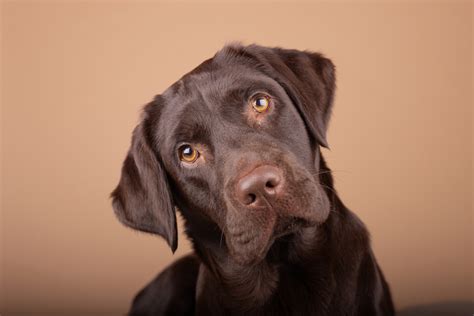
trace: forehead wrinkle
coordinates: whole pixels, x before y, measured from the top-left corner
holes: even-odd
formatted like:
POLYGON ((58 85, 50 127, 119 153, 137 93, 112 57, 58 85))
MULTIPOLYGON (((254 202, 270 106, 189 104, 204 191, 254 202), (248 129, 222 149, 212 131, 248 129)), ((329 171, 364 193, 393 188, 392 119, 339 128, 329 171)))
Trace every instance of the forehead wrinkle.
POLYGON ((196 100, 194 100, 182 106, 179 111, 174 115, 177 123, 172 130, 175 140, 180 141, 206 141, 210 134, 209 126, 210 126, 209 120, 210 114, 208 109, 200 102, 196 100))
POLYGON ((239 81, 243 81, 239 72, 233 71, 233 69, 220 68, 219 69, 204 73, 195 74, 192 79, 195 83, 195 87, 201 95, 203 103, 207 106, 209 110, 214 111, 219 104, 224 100, 230 87, 237 86, 239 81))

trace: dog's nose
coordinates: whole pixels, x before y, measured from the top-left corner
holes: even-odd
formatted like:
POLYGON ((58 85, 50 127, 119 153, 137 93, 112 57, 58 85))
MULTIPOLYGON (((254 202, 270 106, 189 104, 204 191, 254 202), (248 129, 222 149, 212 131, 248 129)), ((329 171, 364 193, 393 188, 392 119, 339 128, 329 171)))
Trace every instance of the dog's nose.
POLYGON ((261 206, 265 205, 265 200, 271 203, 271 200, 279 193, 282 181, 281 171, 276 167, 267 165, 263 165, 254 169, 248 174, 243 177, 238 181, 236 189, 236 198, 243 204, 249 206, 261 206))

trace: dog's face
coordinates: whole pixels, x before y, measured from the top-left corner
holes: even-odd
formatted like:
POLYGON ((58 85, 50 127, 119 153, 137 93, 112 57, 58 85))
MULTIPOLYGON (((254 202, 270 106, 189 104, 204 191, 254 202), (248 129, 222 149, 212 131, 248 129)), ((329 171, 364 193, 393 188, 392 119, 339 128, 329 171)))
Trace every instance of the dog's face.
POLYGON ((242 265, 261 261, 273 243, 279 237, 293 233, 305 226, 313 226, 323 223, 328 217, 330 204, 318 177, 319 159, 319 145, 326 146, 325 133, 334 91, 334 68, 331 62, 319 54, 254 46, 229 46, 182 78, 145 107, 143 119, 134 132, 131 149, 124 163, 120 184, 113 193, 115 211, 121 221, 132 228, 163 235, 174 251, 177 240, 174 206, 179 208, 187 222, 188 232, 192 238, 208 243, 219 242, 222 236, 233 259, 242 265))

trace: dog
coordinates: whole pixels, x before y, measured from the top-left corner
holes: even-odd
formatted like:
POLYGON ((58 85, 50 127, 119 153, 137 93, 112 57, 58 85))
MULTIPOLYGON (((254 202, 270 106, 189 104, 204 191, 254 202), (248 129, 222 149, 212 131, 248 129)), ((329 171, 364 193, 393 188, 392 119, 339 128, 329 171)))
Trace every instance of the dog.
POLYGON ((321 153, 321 147, 328 147, 326 133, 333 103, 336 84, 335 65, 320 53, 254 45, 229 44, 188 73, 144 107, 141 120, 133 132, 131 146, 123 164, 120 182, 111 195, 115 215, 126 226, 163 237, 173 252, 177 249, 176 209, 183 216, 186 234, 192 243, 194 253, 175 262, 160 274, 135 297, 129 315, 394 315, 394 309, 388 285, 371 249, 369 234, 361 220, 344 205, 334 189, 332 175, 321 153))

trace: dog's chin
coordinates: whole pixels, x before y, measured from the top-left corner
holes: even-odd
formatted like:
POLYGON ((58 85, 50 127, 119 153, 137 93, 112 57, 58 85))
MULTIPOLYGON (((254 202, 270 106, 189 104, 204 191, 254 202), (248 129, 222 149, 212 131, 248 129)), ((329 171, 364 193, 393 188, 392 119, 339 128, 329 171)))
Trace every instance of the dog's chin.
POLYGON ((263 229, 260 231, 254 231, 253 234, 247 235, 245 239, 237 238, 231 239, 227 244, 231 257, 237 264, 242 265, 253 265, 257 264, 263 260, 274 241, 273 234, 274 229, 268 230, 263 229))
POLYGON ((312 228, 316 229, 327 219, 327 215, 323 218, 319 217, 318 220, 311 220, 300 218, 289 218, 278 221, 271 232, 267 232, 263 229, 243 243, 236 241, 228 243, 228 247, 232 260, 236 263, 242 266, 247 266, 256 265, 265 259, 270 249, 277 243, 281 241, 283 242, 287 241, 303 232, 308 228, 312 228))

